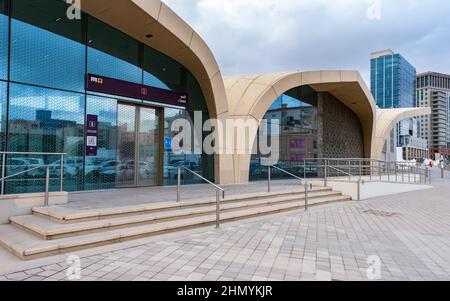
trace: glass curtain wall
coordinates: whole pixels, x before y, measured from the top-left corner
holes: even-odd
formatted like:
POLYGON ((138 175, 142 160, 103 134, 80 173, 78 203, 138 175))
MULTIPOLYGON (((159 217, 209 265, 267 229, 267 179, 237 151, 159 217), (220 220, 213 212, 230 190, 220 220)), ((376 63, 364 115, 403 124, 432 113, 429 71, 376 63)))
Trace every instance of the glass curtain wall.
MULTIPOLYGON (((64 189, 69 191, 113 188, 117 186, 118 151, 118 102, 129 101, 143 105, 156 106, 152 103, 138 99, 126 99, 85 91, 85 75, 89 73, 181 92, 189 93, 189 104, 186 110, 165 108, 165 117, 170 118, 173 111, 179 111, 181 115, 193 119, 193 111, 202 111, 204 122, 209 116, 203 94, 193 75, 181 64, 104 23, 83 13, 81 20, 68 20, 66 16, 68 4, 59 0, 0 0, 0 149, 15 152, 65 152, 64 189), (85 156, 85 121, 88 114, 98 116, 99 129, 97 156, 85 156)), ((155 160, 160 145, 157 141, 168 141, 173 133, 167 132, 163 138, 157 130, 159 120, 156 114, 146 114, 143 108, 141 141, 155 144, 151 147, 144 145, 138 150, 155 160)), ((7 191, 12 193, 42 191, 42 169, 15 179, 8 184, 7 191)), ((8 173, 13 174, 28 165, 60 164, 59 158, 48 158, 40 156, 9 156, 8 161, 8 173)), ((213 180, 214 170, 213 156, 185 154, 184 162, 205 176, 213 180)), ((60 170, 55 167, 52 171, 52 189, 58 189, 60 170)), ((166 149, 163 162, 169 167, 179 163, 166 149)), ((143 176, 141 181, 150 184, 156 183, 158 179, 143 176)), ((153 175, 158 162, 148 162, 148 169, 153 175)))
POLYGON ((0 0, 0 150, 4 152, 6 145, 6 138, 7 104, 7 84, 6 80, 8 79, 8 62, 9 28, 9 23, 7 1, 0 0))
MULTIPOLYGON (((81 20, 70 21, 65 17, 67 6, 63 1, 35 1, 17 0, 11 2, 10 76, 7 150, 13 152, 38 152, 67 153, 65 168, 62 172, 58 166, 61 158, 54 156, 8 156, 7 167, 7 174, 15 174, 31 167, 55 164, 51 167, 52 189, 59 189, 59 176, 63 173, 65 185, 64 189, 69 191, 82 190, 83 182, 84 109, 85 105, 84 86, 84 73, 85 49, 83 42, 81 20)), ((42 191, 45 169, 41 168, 8 180, 5 192, 18 193, 42 191)))
MULTIPOLYGON (((289 91, 277 98, 264 116, 264 122, 267 127, 267 134, 261 135, 259 132, 253 150, 258 150, 258 154, 252 155, 250 166, 250 181, 267 180, 268 167, 261 165, 261 156, 258 145, 261 139, 267 139, 273 137, 270 133, 270 126, 275 123, 280 125, 279 142, 280 149, 278 166, 296 173, 303 172, 302 166, 305 159, 313 160, 317 158, 318 154, 317 142, 318 136, 317 113, 317 94, 314 90, 307 86, 303 86, 289 91)), ((283 178, 287 176, 274 170, 272 178, 283 178)), ((264 143, 270 144, 270 140, 264 143)))
POLYGON ((9 34, 9 28, 8 7, 8 3, 4 0, 0 0, 0 80, 8 80, 8 56, 9 34))

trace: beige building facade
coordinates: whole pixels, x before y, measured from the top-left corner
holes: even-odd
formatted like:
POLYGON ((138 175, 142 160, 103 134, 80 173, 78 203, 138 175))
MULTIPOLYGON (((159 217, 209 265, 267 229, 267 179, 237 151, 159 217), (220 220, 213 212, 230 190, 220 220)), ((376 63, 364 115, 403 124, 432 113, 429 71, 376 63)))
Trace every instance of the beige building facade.
MULTIPOLYGON (((32 11, 32 1, 15 1, 12 12, 1 12, 10 21, 16 18, 24 22, 32 32, 54 40, 62 47, 60 54, 76 47, 86 59, 78 61, 81 72, 72 76, 81 84, 72 90, 54 85, 57 70, 50 70, 54 64, 49 64, 33 80, 9 78, 3 81, 14 84, 18 82, 30 90, 20 90, 15 96, 13 88, 7 96, 8 107, 19 112, 8 116, 20 115, 20 111, 30 111, 29 115, 7 121, 10 132, 5 136, 10 149, 11 141, 17 141, 17 149, 23 149, 32 134, 47 152, 72 152, 70 159, 75 165, 69 166, 65 182, 73 184, 68 191, 116 188, 118 170, 130 172, 131 186, 141 186, 140 177, 146 178, 141 182, 153 185, 172 185, 176 179, 177 165, 184 162, 196 170, 211 170, 209 178, 219 184, 245 183, 249 181, 253 147, 258 139, 258 127, 247 129, 248 121, 260 126, 267 116, 279 114, 284 126, 282 138, 282 160, 298 163, 308 158, 341 157, 388 159, 383 153, 383 148, 395 123, 405 118, 428 114, 428 109, 381 112, 377 110, 373 97, 358 71, 341 70, 293 71, 251 75, 223 76, 212 51, 201 37, 191 27, 160 0, 86 0, 78 2, 83 13, 81 22, 63 24, 72 27, 75 33, 85 32, 79 40, 73 42, 73 34, 49 23, 49 14, 20 15, 24 11, 32 11), (215 150, 213 155, 202 153, 195 162, 186 156, 170 156, 172 144, 168 122, 179 116, 193 117, 196 109, 213 121, 212 140, 215 150), (42 87, 41 94, 50 93, 54 99, 69 102, 73 99, 62 92, 80 93, 81 100, 72 107, 80 107, 81 116, 70 120, 61 120, 55 117, 59 108, 44 107, 35 111, 31 105, 24 109, 18 100, 33 99, 21 97, 36 87, 42 87), (189 95, 195 105, 182 107, 185 111, 179 114, 177 106, 146 99, 149 89, 157 94, 172 95, 179 92, 179 102, 189 95), (101 142, 91 157, 87 155, 87 138, 83 133, 88 116, 98 118, 98 138, 101 142), (101 86, 106 80, 127 87, 140 88, 138 97, 109 92, 94 91, 89 88, 93 81, 101 86), (108 72, 116 64, 125 67, 125 71, 138 74, 134 83, 125 72, 108 72), (52 145, 41 138, 54 135, 58 139, 60 146, 52 145), (230 121, 234 122, 235 128, 220 131, 218 127, 230 121), (285 103, 274 109, 274 103, 283 96, 285 103), (113 109, 98 108, 100 102, 107 104, 113 109), (36 135, 26 128, 28 124, 36 128, 36 135), (148 119, 153 123, 150 131, 148 124, 139 124, 148 119), (115 138, 126 142, 116 148, 115 138), (127 129, 130 124, 137 125, 134 130, 127 129), (145 75, 153 79, 145 82, 145 75), (133 156, 143 150, 144 155, 133 156), (61 137, 60 132, 72 137, 61 137), (94 111, 91 115, 85 108, 94 111), (135 53, 128 53, 136 47, 135 53), (148 130, 141 133, 137 129, 148 130)), ((67 3, 46 2, 49 11, 59 16, 67 3)), ((27 182, 22 191, 16 191, 14 185, 10 185, 12 192, 32 192, 35 187, 27 182)), ((8 30, 13 34, 23 33, 14 27, 17 22, 11 22, 13 27, 8 30)), ((23 52, 10 44, 12 54, 23 52)), ((43 44, 35 49, 44 49, 49 45, 43 44)), ((56 22, 69 22, 61 17, 56 22)), ((14 72, 14 62, 8 62, 14 72)), ((202 129, 202 134, 209 131, 202 129)))
MULTIPOLYGON (((404 119, 429 114, 429 109, 381 110, 377 110, 373 97, 358 71, 326 71, 286 72, 252 75, 232 76, 223 78, 215 58, 208 46, 197 33, 166 5, 158 0, 147 1, 143 0, 133 0, 129 2, 116 0, 110 1, 93 0, 82 2, 82 9, 133 37, 160 51, 183 64, 191 71, 199 82, 206 99, 211 117, 221 120, 232 119, 253 119, 260 122, 275 100, 286 91, 297 87, 308 86, 320 93, 329 93, 357 116, 360 123, 362 138, 362 153, 365 158, 388 159, 383 153, 383 149, 395 124, 404 119), (124 21, 132 19, 136 22, 124 21), (152 38, 147 37, 150 33, 152 38)), ((251 156, 251 150, 247 148, 248 154, 243 155, 235 146, 239 144, 236 140, 234 150, 215 155, 215 179, 218 184, 249 182, 249 171, 251 156)), ((255 130, 250 135, 250 139, 256 139, 257 134, 255 130)))

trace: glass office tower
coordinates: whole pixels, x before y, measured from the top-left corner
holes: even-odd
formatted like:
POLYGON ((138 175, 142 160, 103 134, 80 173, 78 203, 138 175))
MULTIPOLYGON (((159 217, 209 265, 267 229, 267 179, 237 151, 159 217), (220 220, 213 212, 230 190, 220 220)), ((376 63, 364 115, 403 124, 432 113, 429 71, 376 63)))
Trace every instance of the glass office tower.
POLYGON ((379 108, 404 108, 415 107, 414 98, 415 100, 415 88, 416 70, 404 57, 389 50, 378 52, 372 54, 371 65, 371 91, 379 108))
MULTIPOLYGON (((177 117, 192 120, 195 111, 203 111, 203 121, 210 118, 203 94, 196 79, 184 66, 167 56, 91 16, 83 13, 81 20, 69 20, 66 16, 68 4, 60 0, 0 0, 0 151, 23 152, 66 153, 64 171, 56 168, 51 168, 52 188, 57 189, 59 173, 64 172, 64 190, 73 191, 174 184, 178 165, 189 162, 189 167, 214 181, 214 160, 212 156, 190 153, 174 155, 170 141, 177 133, 172 131, 171 122, 177 117), (189 95, 187 106, 175 106, 140 98, 134 98, 95 92, 87 89, 88 73, 121 81, 128 85, 136 84, 189 95), (87 116, 93 116, 98 119, 97 149, 94 154, 86 153, 86 136, 87 116)), ((7 193, 18 193, 42 191, 42 169, 7 180, 5 187, 7 193)), ((59 157, 16 155, 7 157, 6 174, 11 175, 26 169, 30 165, 60 164, 59 157)), ((183 181, 194 181, 186 175, 183 181)))
MULTIPOLYGON (((415 107, 415 91, 416 69, 401 55, 390 50, 386 50, 372 53, 371 64, 371 92, 375 99, 377 106, 382 109, 405 108, 410 108, 415 107)), ((396 128, 396 143, 398 147, 403 146, 410 140, 409 137, 413 136, 417 137, 417 119, 413 119, 402 121, 396 128)))

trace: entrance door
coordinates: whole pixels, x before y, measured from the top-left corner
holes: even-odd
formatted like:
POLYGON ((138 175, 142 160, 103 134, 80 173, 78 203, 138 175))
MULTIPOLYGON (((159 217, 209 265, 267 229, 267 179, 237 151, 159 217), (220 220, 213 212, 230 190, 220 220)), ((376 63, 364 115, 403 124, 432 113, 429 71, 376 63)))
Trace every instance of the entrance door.
POLYGON ((156 110, 151 108, 119 103, 118 106, 118 150, 117 175, 116 179, 118 187, 149 186, 153 186, 157 184, 158 165, 159 151, 158 118, 156 110))

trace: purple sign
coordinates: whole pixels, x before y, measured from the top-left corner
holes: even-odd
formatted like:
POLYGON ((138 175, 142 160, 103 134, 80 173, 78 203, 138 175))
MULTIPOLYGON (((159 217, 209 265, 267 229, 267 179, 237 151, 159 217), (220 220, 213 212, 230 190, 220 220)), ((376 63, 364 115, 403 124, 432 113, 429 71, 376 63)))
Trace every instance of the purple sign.
POLYGON ((86 83, 86 90, 96 92, 132 98, 136 98, 170 105, 182 106, 185 107, 188 102, 188 96, 186 93, 182 93, 134 83, 92 74, 87 74, 86 83))
POLYGON ((290 147, 293 148, 305 148, 306 143, 304 142, 307 142, 303 139, 296 139, 294 140, 290 140, 290 147))
POLYGON ((86 126, 86 156, 97 156, 98 144, 98 116, 96 115, 87 115, 86 126))

